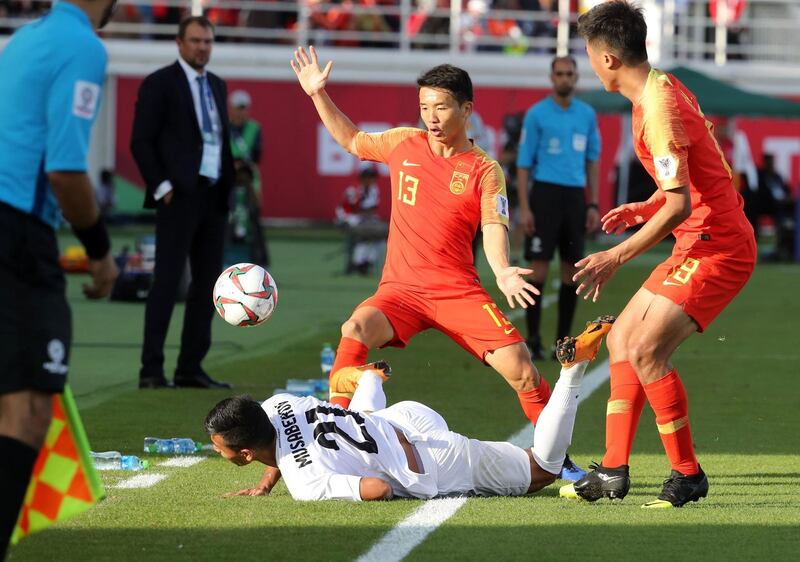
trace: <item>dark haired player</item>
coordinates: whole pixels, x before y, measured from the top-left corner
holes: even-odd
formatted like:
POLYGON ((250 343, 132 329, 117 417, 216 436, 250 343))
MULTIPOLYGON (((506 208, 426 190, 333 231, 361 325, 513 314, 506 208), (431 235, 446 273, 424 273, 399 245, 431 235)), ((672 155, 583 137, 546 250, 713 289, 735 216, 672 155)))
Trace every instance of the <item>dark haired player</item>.
POLYGON ((308 55, 302 47, 297 49, 291 64, 304 91, 310 96, 322 121, 338 144, 361 159, 386 163, 391 171, 392 209, 385 267, 377 292, 358 306, 342 327, 342 334, 331 376, 331 402, 347 407, 352 390, 338 384, 337 370, 366 363, 369 349, 386 346, 405 347, 413 336, 431 327, 442 331, 479 360, 495 368, 517 393, 525 414, 534 424, 550 396, 550 387, 534 367, 522 337, 482 287, 473 263, 472 241, 479 224, 483 234, 485 252, 498 286, 512 307, 517 303, 526 308, 538 291, 522 277, 532 270, 509 266, 508 221, 508 202, 503 172, 498 164, 467 137, 467 124, 473 109, 473 88, 468 72, 447 64, 431 68, 417 79, 420 117, 427 129, 401 128, 370 134, 359 130, 335 105, 325 90, 333 62, 321 69, 313 46, 308 55))
POLYGON ((649 65, 645 44, 647 29, 641 9, 625 1, 614 0, 600 4, 579 18, 578 32, 585 38, 589 62, 607 91, 618 91, 633 103, 633 133, 635 153, 660 188, 647 201, 622 205, 603 216, 603 231, 616 234, 638 224, 643 228, 615 247, 589 256, 575 264, 580 269, 573 279, 582 281, 576 292, 597 298, 618 267, 646 251, 673 232, 676 240, 672 255, 655 270, 624 308, 608 337, 611 367, 611 389, 606 418, 606 452, 601 465, 580 481, 562 488, 562 494, 594 501, 602 497, 623 498, 630 487, 628 467, 632 443, 644 403, 649 402, 655 414, 657 427, 672 468, 658 499, 643 505, 648 508, 676 508, 707 495, 708 481, 696 458, 690 428, 686 390, 670 359, 677 347, 695 332, 704 330, 745 285, 755 266, 757 252, 753 231, 743 212, 743 200, 733 186, 731 170, 714 137, 712 124, 705 118, 694 95, 674 77, 649 65))

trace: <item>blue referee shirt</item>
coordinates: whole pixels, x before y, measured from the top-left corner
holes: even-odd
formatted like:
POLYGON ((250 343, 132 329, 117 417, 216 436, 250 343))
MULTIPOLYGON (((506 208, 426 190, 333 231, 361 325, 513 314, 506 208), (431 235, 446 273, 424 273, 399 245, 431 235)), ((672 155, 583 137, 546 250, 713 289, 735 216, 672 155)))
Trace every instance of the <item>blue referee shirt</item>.
POLYGON ((527 112, 524 118, 516 166, 534 170, 532 176, 534 180, 558 184, 569 187, 584 188, 586 184, 586 161, 597 161, 600 154, 601 144, 595 112, 588 104, 576 99, 572 100, 569 107, 565 109, 558 105, 550 95, 543 100, 533 105, 527 112))
POLYGON ((19 29, 12 37, 0 55, 0 201, 38 218, 55 228, 60 222, 60 211, 46 174, 55 171, 86 171, 91 128, 99 108, 107 61, 105 48, 95 33, 88 17, 81 9, 70 3, 58 1, 45 16, 19 29))

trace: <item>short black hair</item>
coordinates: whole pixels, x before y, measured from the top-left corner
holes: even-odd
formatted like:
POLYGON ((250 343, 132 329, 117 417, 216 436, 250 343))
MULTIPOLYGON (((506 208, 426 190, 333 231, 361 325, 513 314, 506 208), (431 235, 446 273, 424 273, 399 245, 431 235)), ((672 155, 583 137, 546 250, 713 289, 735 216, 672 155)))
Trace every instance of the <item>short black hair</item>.
POLYGON ((473 87, 469 74, 464 70, 449 64, 443 64, 432 68, 420 75, 417 79, 417 84, 419 88, 426 87, 445 90, 451 93, 458 103, 462 104, 468 101, 473 101, 473 87))
POLYGON ((262 448, 270 445, 275 438, 275 430, 260 403, 256 401, 249 395, 242 395, 223 399, 209 412, 205 419, 205 430, 210 435, 220 435, 224 440, 226 445, 234 450, 262 448))
POLYGON ((562 61, 566 61, 570 62, 575 70, 577 71, 577 62, 574 56, 570 55, 564 55, 562 56, 555 56, 551 61, 551 72, 555 71, 555 66, 557 62, 562 61))
POLYGON ((578 18, 578 33, 588 42, 598 41, 604 44, 627 66, 634 66, 647 61, 646 39, 647 28, 642 8, 625 0, 610 0, 596 6, 578 18))
POLYGON ((187 28, 192 24, 197 24, 206 29, 210 29, 215 34, 215 28, 212 22, 205 16, 190 16, 183 19, 179 24, 177 37, 181 39, 184 39, 187 28))

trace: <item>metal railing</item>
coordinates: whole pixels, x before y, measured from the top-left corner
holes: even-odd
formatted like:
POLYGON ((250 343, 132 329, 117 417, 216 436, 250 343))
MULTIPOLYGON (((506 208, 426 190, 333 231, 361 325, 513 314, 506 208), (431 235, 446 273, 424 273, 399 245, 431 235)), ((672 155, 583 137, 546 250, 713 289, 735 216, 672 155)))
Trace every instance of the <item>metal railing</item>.
MULTIPOLYGON (((172 39, 178 21, 185 15, 204 12, 217 22, 216 37, 221 42, 293 45, 310 43, 343 47, 378 48, 406 51, 421 49, 456 52, 494 52, 509 55, 583 53, 583 43, 575 34, 577 14, 569 12, 569 0, 552 0, 553 12, 538 10, 487 9, 487 0, 452 2, 445 0, 397 0, 389 4, 368 5, 310 0, 292 1, 272 0, 121 0, 114 19, 101 34, 107 38, 172 39)), ((717 0, 719 18, 715 20, 708 15, 709 0, 641 0, 648 18, 651 59, 673 62, 711 59, 721 66, 729 60, 765 61, 783 63, 800 63, 800 34, 796 33, 800 18, 800 3, 795 0, 747 0, 746 8, 736 22, 724 20, 726 0, 717 0)), ((48 7, 50 2, 26 2, 39 9, 25 13, 3 13, 0 6, 0 33, 9 33, 48 7)), ((510 0, 495 0, 497 6, 511 6, 510 0)))

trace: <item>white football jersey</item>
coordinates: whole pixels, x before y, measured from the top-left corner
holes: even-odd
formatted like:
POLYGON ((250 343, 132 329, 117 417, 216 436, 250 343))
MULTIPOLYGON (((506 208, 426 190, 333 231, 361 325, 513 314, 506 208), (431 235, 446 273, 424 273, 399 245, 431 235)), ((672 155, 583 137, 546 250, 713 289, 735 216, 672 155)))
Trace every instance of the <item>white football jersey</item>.
POLYGON ((298 397, 287 394, 277 394, 261 404, 277 432, 276 455, 279 469, 292 497, 297 500, 347 499, 361 501, 359 486, 361 477, 377 477, 388 481, 395 492, 422 498, 432 498, 438 493, 435 475, 414 473, 408 468, 407 459, 392 425, 384 419, 344 409, 311 397, 298 397))

